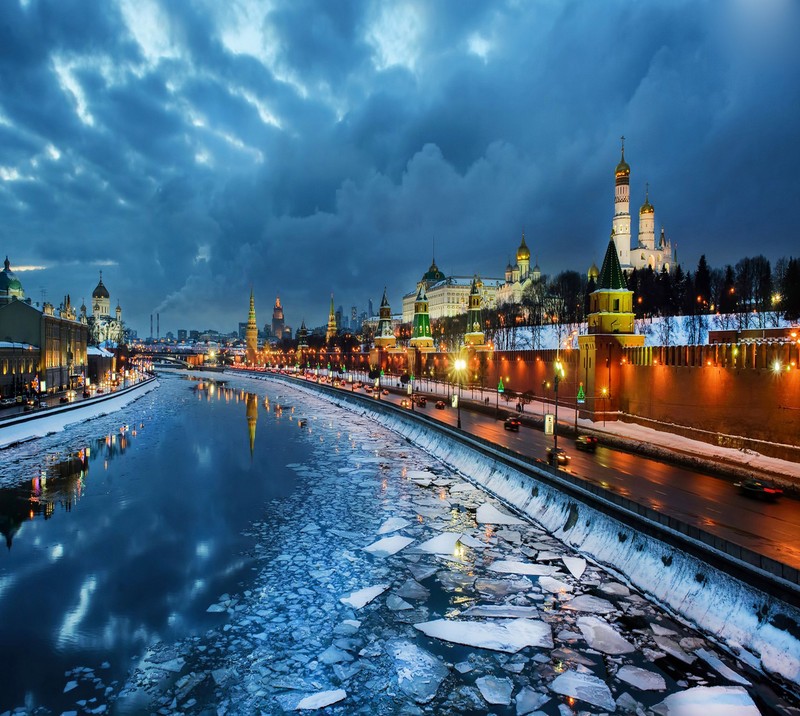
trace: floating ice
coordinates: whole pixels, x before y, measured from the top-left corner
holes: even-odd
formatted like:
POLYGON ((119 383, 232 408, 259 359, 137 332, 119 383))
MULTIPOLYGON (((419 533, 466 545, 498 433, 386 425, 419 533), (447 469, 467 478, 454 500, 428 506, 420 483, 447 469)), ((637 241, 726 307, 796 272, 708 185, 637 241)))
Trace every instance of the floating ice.
POLYGON ((445 532, 420 544, 411 551, 416 552, 420 552, 434 554, 453 554, 456 545, 461 537, 461 533, 453 533, 445 532))
POLYGON ((617 674, 617 678, 641 690, 664 690, 666 686, 665 680, 660 674, 641 668, 629 665, 625 665, 618 670, 617 674))
POLYGON ((526 591, 532 589, 533 585, 531 581, 528 577, 524 576, 518 579, 512 580, 508 580, 500 579, 496 580, 488 579, 476 579, 475 584, 475 589, 479 592, 499 598, 515 592, 526 591))
POLYGON ((553 574, 557 569, 551 566, 508 560, 498 560, 489 565, 489 570, 503 573, 520 574, 540 576, 553 574))
POLYGON ((541 693, 528 686, 524 686, 517 695, 515 699, 516 703, 516 712, 517 716, 525 716, 537 710, 541 706, 552 698, 546 694, 541 693))
POLYGON ((553 643, 551 629, 549 625, 541 621, 526 619, 517 619, 499 624, 474 621, 458 621, 441 619, 413 625, 419 630, 431 637, 454 643, 508 653, 514 653, 527 646, 553 648, 553 643))
POLYGON ((652 707, 653 712, 662 716, 760 716, 760 712, 744 688, 737 686, 715 686, 711 687, 699 686, 684 691, 672 694, 659 704, 652 707))
POLYGON ((397 673, 399 689, 418 703, 427 703, 433 699, 441 683, 448 674, 448 669, 436 658, 428 652, 407 640, 399 640, 390 643, 390 650, 395 660, 395 668, 397 673))
POLYGON ((464 493, 475 492, 479 491, 479 488, 467 482, 453 484, 449 489, 451 494, 460 493, 464 493))
POLYGON ((333 645, 331 645, 318 656, 319 661, 325 664, 336 664, 342 662, 353 661, 353 656, 341 649, 333 645))
POLYGON ((654 640, 660 649, 670 655, 687 664, 691 664, 696 660, 695 656, 687 654, 677 643, 667 637, 658 636, 654 636, 654 640))
POLYGON ((294 710, 317 710, 339 702, 346 698, 346 692, 342 689, 337 689, 316 693, 305 697, 295 706, 294 710))
POLYGON ((584 572, 587 564, 585 559, 576 557, 569 557, 563 556, 561 559, 564 564, 570 572, 576 579, 580 579, 584 572))
POLYGON ((394 535, 394 536, 381 539, 363 548, 365 551, 378 556, 390 556, 395 554, 413 542, 413 538, 406 537, 401 535, 394 535))
POLYGON ((413 579, 409 578, 396 591, 397 596, 407 599, 422 600, 427 599, 430 595, 430 591, 413 579))
POLYGON ((464 611, 464 616, 480 617, 503 618, 537 618, 539 614, 537 607, 526 606, 504 605, 475 605, 464 611))
POLYGON ((460 540, 461 543, 471 548, 476 549, 483 549, 487 547, 487 544, 466 534, 462 534, 460 540))
POLYGON ((486 676, 476 679, 476 684, 486 702, 490 704, 509 705, 513 688, 513 683, 510 679, 491 676, 486 676))
POLYGON ((636 648, 626 640, 606 622, 596 617, 578 617, 577 625, 590 647, 603 653, 615 655, 634 652, 636 648))
POLYGON ((727 680, 734 683, 749 686, 750 682, 745 678, 731 669, 715 655, 705 649, 699 649, 694 652, 698 656, 727 680))
POLYGON ((484 503, 478 507, 476 514, 476 521, 480 524, 511 525, 522 525, 527 524, 525 521, 501 511, 489 503, 484 503))
POLYGON ((590 595, 582 594, 563 604, 563 608, 575 611, 589 612, 600 614, 608 614, 615 611, 616 607, 606 600, 596 597, 590 595))
POLYGON ((608 687, 602 680, 592 675, 571 670, 563 673, 556 677, 550 685, 551 690, 559 694, 572 697, 601 708, 612 712, 616 710, 616 705, 608 687))
POLYGON ((660 636, 676 636, 677 632, 671 629, 662 626, 656 623, 650 624, 651 629, 655 635, 660 636))
POLYGON ((571 592, 573 588, 571 585, 556 579, 546 576, 541 576, 538 581, 540 586, 544 591, 552 593, 558 593, 571 592))
POLYGON ((387 597, 386 603, 388 608, 393 611, 401 611, 413 609, 414 607, 403 599, 393 594, 387 597))
POLYGON ((630 595, 630 590, 626 586, 616 582, 606 582, 599 587, 600 591, 610 595, 626 597, 630 595))
POLYGON ((73 680, 72 680, 68 682, 67 683, 64 688, 63 693, 66 693, 74 689, 78 686, 78 682, 73 680))
POLYGON ((341 597, 339 601, 356 609, 360 609, 388 589, 390 585, 386 584, 380 584, 374 586, 366 587, 341 597))
POLYGON ((391 517, 384 522, 378 530, 378 534, 386 534, 405 528, 411 524, 408 520, 398 517, 391 517))

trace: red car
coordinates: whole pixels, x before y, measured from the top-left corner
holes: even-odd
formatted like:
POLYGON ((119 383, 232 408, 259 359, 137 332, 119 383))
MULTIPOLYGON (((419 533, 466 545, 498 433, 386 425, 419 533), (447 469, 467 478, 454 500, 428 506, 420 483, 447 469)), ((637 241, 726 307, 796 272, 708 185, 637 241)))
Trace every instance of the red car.
POLYGON ((445 402, 441 400, 440 400, 436 402, 435 407, 435 408, 440 409, 444 409, 446 406, 445 402))
POLYGON ((598 437, 587 435, 581 435, 576 438, 575 444, 576 449, 585 451, 594 452, 596 449, 598 442, 598 437))

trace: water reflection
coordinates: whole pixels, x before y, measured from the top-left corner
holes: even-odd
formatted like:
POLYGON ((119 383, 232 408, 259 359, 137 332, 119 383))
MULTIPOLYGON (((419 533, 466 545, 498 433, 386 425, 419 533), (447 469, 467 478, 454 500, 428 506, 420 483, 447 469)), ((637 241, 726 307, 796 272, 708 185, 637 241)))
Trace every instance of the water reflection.
MULTIPOLYGON (((122 455, 128 447, 131 439, 137 435, 137 429, 128 425, 122 425, 115 431, 98 438, 84 448, 66 456, 60 452, 46 454, 41 465, 34 469, 32 477, 13 486, 0 488, 0 532, 5 538, 7 548, 11 549, 14 538, 25 522, 40 517, 46 520, 53 516, 58 506, 68 513, 84 494, 91 461, 102 459, 104 469, 108 468, 109 460, 122 455)), ((138 429, 142 429, 144 424, 139 424, 138 429)))

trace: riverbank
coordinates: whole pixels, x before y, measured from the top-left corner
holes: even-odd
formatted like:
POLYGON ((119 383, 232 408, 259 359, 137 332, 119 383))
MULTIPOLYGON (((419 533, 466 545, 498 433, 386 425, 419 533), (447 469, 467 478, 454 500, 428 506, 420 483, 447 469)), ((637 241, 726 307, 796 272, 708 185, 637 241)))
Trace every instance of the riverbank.
POLYGON ((72 424, 92 419, 119 410, 152 390, 158 386, 158 378, 152 377, 140 383, 109 393, 85 399, 75 403, 70 403, 10 417, 0 422, 0 449, 60 431, 72 424))

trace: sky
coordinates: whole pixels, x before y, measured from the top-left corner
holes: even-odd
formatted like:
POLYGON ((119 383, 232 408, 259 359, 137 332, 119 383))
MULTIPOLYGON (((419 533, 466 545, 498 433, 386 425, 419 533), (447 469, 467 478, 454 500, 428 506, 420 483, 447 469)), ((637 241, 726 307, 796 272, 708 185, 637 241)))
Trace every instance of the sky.
POLYGON ((232 331, 246 318, 252 287, 259 325, 269 322, 278 294, 290 326, 325 324, 332 294, 337 307, 378 305, 384 289, 395 313, 434 259, 446 275, 501 277, 524 232, 532 257, 546 275, 601 263, 612 226, 614 178, 622 134, 631 171, 631 210, 636 216, 648 182, 658 231, 663 225, 685 269, 694 270, 702 253, 714 267, 761 253, 771 260, 800 253, 794 206, 800 196, 800 4, 790 0, 415 0, 394 2, 331 0, 3 0, 0 4, 0 246, 33 302, 89 301, 100 272, 127 325, 147 337, 151 314, 159 313, 161 334, 181 328, 232 331))

